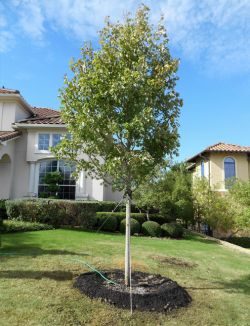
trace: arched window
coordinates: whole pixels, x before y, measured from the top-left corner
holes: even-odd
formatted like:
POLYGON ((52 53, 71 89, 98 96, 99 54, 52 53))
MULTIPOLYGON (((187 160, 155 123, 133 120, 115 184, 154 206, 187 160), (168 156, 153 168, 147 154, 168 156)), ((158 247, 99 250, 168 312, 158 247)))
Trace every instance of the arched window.
POLYGON ((204 177, 205 175, 205 171, 204 160, 202 160, 201 163, 201 177, 204 177))
POLYGON ((236 177, 235 160, 233 158, 229 157, 227 157, 226 159, 225 157, 224 163, 225 181, 225 186, 227 189, 230 188, 231 181, 236 177))
POLYGON ((45 177, 47 173, 52 172, 58 171, 60 172, 62 176, 62 180, 60 183, 60 189, 58 194, 59 198, 64 199, 75 199, 75 192, 76 184, 75 180, 72 176, 72 174, 75 170, 75 165, 70 163, 68 163, 62 160, 47 160, 40 162, 39 171, 39 175, 38 196, 41 197, 46 196, 47 192, 47 186, 44 182, 44 177, 45 177))

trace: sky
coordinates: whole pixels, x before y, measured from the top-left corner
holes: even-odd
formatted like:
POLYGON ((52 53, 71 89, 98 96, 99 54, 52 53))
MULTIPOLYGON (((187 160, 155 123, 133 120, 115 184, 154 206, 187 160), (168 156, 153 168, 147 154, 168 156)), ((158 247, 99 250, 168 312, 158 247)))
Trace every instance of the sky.
MULTIPOLYGON (((250 146, 250 0, 160 0, 156 1, 146 0, 142 3, 149 5, 151 22, 156 25, 161 15, 164 15, 164 23, 168 31, 170 51, 173 57, 180 59, 177 89, 185 103, 181 109, 179 132, 180 136, 179 161, 190 157, 210 145, 220 142, 250 146)), ((80 57, 80 49, 85 41, 91 41, 97 48, 98 36, 97 32, 103 27, 106 15, 113 21, 122 20, 127 12, 134 13, 142 1, 131 0, 17 0, 0 0, 0 87, 18 89, 27 101, 34 106, 60 109, 59 90, 63 85, 64 74, 70 74, 69 65, 71 59, 80 57)))

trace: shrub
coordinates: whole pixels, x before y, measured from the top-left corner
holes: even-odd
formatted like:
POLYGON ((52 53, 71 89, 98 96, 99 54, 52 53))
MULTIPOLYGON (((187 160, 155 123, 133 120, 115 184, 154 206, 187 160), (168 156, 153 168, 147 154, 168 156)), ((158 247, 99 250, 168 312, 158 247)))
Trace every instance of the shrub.
POLYGON ((52 230, 53 228, 51 225, 43 224, 35 222, 27 222, 15 220, 5 220, 3 224, 3 233, 23 232, 29 231, 48 230, 52 230))
MULTIPOLYGON (((141 232, 140 231, 140 223, 136 220, 132 218, 131 217, 130 224, 130 230, 131 235, 137 233, 141 232)), ((125 233, 126 227, 126 219, 123 219, 120 223, 120 231, 121 233, 125 233)))
POLYGON ((2 199, 0 199, 0 219, 7 219, 8 216, 7 215, 5 203, 6 200, 2 199))
POLYGON ((119 223, 116 214, 111 212, 97 212, 96 215, 97 221, 97 225, 98 229, 106 231, 110 231, 112 232, 117 231, 119 223))
POLYGON ((169 216, 160 214, 150 214, 149 216, 149 220, 152 221, 159 223, 161 225, 165 223, 169 222, 169 216))
POLYGON ((142 224, 142 232, 145 236, 146 235, 154 237, 160 237, 161 235, 161 229, 160 225, 156 222, 152 221, 147 221, 142 224))
POLYGON ((239 246, 246 248, 250 248, 250 237, 230 237, 228 238, 223 238, 223 240, 239 246))
POLYGON ((184 230, 182 226, 182 225, 175 223, 166 223, 161 226, 163 236, 167 236, 173 238, 181 238, 183 235, 184 230))
POLYGON ((55 226, 53 227, 58 227, 62 225, 81 226, 88 228, 92 228, 96 223, 96 218, 95 213, 99 204, 95 202, 76 201, 64 200, 42 199, 28 199, 26 200, 12 200, 6 201, 6 207, 8 216, 12 219, 16 219, 24 221, 43 223, 49 224, 55 226))

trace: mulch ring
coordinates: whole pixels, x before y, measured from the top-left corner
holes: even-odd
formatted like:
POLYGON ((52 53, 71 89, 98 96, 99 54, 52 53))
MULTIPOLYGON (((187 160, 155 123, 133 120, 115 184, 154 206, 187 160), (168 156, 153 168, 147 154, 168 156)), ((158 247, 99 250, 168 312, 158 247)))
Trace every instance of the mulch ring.
MULTIPOLYGON (((185 289, 180 286, 174 281, 160 275, 154 275, 136 271, 132 273, 132 301, 133 309, 142 310, 164 312, 170 311, 174 309, 187 306, 192 300, 190 296, 185 289)), ((124 272, 120 270, 111 270, 102 272, 106 278, 115 282, 115 284, 109 282, 105 280, 98 274, 94 272, 90 272, 82 274, 77 278, 73 286, 79 290, 84 294, 92 298, 99 298, 106 302, 119 308, 130 309, 130 288, 125 286, 124 281, 124 272)))

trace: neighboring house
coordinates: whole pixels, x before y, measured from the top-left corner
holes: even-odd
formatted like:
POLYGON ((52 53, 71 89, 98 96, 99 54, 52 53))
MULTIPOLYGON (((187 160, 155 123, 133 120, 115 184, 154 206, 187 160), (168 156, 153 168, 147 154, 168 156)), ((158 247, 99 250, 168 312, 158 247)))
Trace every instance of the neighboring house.
POLYGON ((207 178, 212 189, 223 192, 226 192, 230 185, 230 181, 234 178, 244 181, 250 181, 250 146, 243 146, 221 143, 219 143, 208 147, 202 151, 186 161, 186 162, 190 163, 189 170, 193 171, 193 177, 205 177, 207 178))
POLYGON ((20 91, 2 88, 0 91, 0 198, 12 198, 35 197, 46 191, 46 186, 43 181, 44 177, 48 172, 55 171, 60 171, 63 177, 63 181, 59 193, 60 198, 69 199, 110 200, 120 200, 122 195, 118 192, 113 192, 111 186, 104 186, 102 180, 92 179, 88 177, 85 171, 81 171, 78 180, 73 180, 72 175, 75 166, 62 160, 58 161, 50 151, 49 148, 54 146, 59 142, 62 135, 67 136, 67 129, 60 117, 60 112, 47 108, 39 108, 30 106, 21 95, 20 91))

